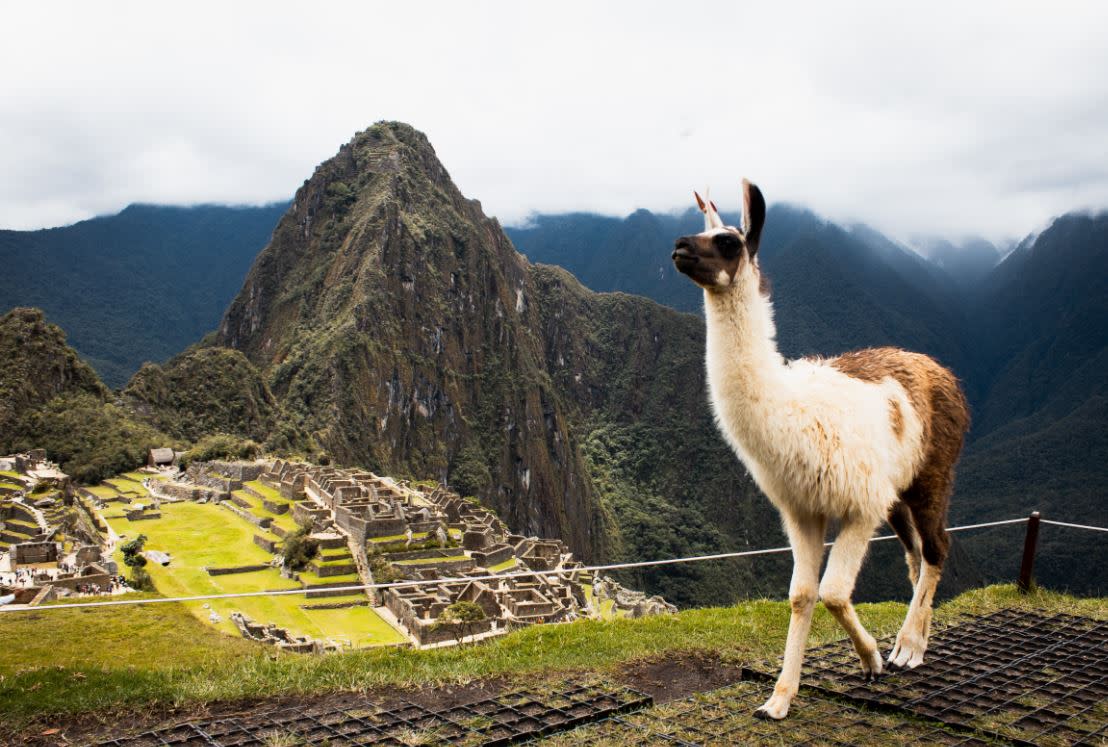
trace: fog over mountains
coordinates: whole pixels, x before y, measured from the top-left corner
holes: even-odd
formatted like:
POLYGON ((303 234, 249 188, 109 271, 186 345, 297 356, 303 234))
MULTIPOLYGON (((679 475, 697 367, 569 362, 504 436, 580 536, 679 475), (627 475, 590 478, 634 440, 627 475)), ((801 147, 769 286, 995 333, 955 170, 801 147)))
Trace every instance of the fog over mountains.
MULTIPOLYGON (((365 130, 315 171, 291 204, 262 208, 129 208, 120 214, 49 231, 0 233, 0 308, 39 305, 108 383, 119 388, 145 360, 164 361, 196 341, 225 353, 188 352, 134 377, 113 419, 127 417, 177 438, 194 439, 207 412, 213 427, 290 449, 311 442, 338 461, 420 478, 446 479, 494 506, 514 529, 558 535, 587 558, 643 558, 766 546, 782 540, 775 516, 716 433, 704 390, 702 293, 674 271, 669 257, 674 238, 700 229, 700 215, 636 212, 623 219, 584 213, 535 216, 527 225, 504 230, 457 190, 425 137, 404 124, 384 123, 365 130)), ((786 356, 831 355, 863 346, 895 345, 932 354, 961 376, 973 408, 974 423, 952 506, 952 522, 1017 517, 1035 508, 1060 519, 1097 523, 1108 507, 1102 486, 1108 473, 1108 216, 1066 214, 1007 254, 985 242, 920 241, 917 252, 864 225, 839 226, 797 206, 771 205, 759 257, 773 286, 779 343, 786 356)), ((726 601, 788 571, 770 561, 758 566, 668 568, 635 581, 685 605, 726 601)), ((1053 586, 1085 592, 1108 589, 1108 565, 1097 539, 1043 530, 1040 576, 1053 586)), ((946 590, 1013 576, 1020 543, 1018 530, 1000 529, 957 540, 946 590)), ((896 563, 871 563, 860 590, 863 599, 902 596, 908 591, 895 547, 888 542, 873 552, 896 563)), ((65 386, 24 397, 21 438, 49 432, 50 397, 65 386)), ((11 319, 14 341, 42 325, 27 315, 11 319)), ((51 336, 53 358, 69 360, 51 336)))

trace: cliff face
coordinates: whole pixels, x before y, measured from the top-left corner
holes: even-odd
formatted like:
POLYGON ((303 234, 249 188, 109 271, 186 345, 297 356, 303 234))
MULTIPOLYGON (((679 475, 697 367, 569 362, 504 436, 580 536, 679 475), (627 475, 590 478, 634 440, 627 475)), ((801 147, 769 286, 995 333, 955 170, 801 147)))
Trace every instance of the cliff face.
POLYGON ((498 224, 458 192, 424 136, 404 124, 379 124, 359 134, 319 168, 300 190, 224 317, 216 342, 242 351, 264 372, 275 395, 339 462, 468 484, 516 530, 561 537, 586 558, 606 555, 609 534, 564 403, 547 370, 540 309, 528 262, 516 252, 498 224))

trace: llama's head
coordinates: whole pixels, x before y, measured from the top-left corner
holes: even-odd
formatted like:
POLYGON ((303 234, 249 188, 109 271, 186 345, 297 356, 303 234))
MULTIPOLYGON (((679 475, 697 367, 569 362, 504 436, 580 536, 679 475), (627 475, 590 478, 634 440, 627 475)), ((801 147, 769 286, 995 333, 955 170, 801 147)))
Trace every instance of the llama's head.
POLYGON ((698 206, 704 215, 706 229, 698 234, 680 237, 676 242, 672 257, 677 269, 688 276, 698 285, 710 291, 719 291, 731 286, 743 265, 754 263, 766 214, 765 201, 758 187, 743 179, 743 222, 742 229, 724 225, 713 201, 703 199, 694 192, 698 206))

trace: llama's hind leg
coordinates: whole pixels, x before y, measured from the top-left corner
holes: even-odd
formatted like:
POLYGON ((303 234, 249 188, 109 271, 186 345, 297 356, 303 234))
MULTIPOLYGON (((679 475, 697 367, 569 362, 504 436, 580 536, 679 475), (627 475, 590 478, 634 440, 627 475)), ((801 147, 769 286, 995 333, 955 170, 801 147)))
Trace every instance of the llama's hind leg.
POLYGON ((900 540, 905 549, 905 558, 908 569, 910 585, 914 589, 919 580, 922 561, 922 547, 920 537, 914 526, 910 509, 903 501, 898 500, 888 512, 888 523, 900 540))
POLYGON ((932 605, 949 547, 949 538, 945 529, 945 512, 913 510, 913 517, 921 540, 923 561, 920 573, 906 617, 888 661, 892 666, 914 668, 922 664, 927 647, 932 613, 932 605))
POLYGON ((851 518, 844 521, 832 548, 827 566, 819 591, 821 600, 848 634, 860 659, 862 671, 866 678, 877 678, 882 672, 882 661, 875 639, 861 624, 851 600, 857 576, 876 527, 876 522, 861 518, 851 518))
POLYGON ((789 596, 791 609, 791 614, 783 665, 772 696, 754 713, 758 718, 783 719, 787 714, 792 700, 798 692, 800 673, 818 590, 819 569, 822 559, 826 522, 823 517, 798 518, 785 515, 784 521, 794 558, 794 566, 789 596))

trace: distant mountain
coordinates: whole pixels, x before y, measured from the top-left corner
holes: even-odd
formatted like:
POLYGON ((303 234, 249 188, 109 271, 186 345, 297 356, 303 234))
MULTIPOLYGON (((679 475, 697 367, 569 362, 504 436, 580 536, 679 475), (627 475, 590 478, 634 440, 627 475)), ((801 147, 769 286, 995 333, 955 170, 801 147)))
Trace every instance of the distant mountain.
MULTIPOLYGON (((847 229, 826 221, 807 210, 775 204, 769 209, 759 257, 774 289, 775 313, 782 351, 791 356, 815 354, 832 355, 854 348, 895 343, 930 353, 958 370, 968 366, 968 342, 961 333, 967 326, 957 287, 940 270, 899 244, 862 225, 847 229)), ((701 312, 704 293, 675 271, 670 258, 675 237, 702 229, 702 217, 693 210, 677 216, 637 211, 623 220, 587 214, 535 216, 526 227, 505 229, 517 247, 533 261, 560 265, 593 290, 637 293, 683 311, 701 312)), ((740 216, 725 214, 725 219, 737 225, 740 216)))
POLYGON ((198 206, 185 208, 134 204, 116 215, 95 218, 64 227, 34 231, 0 231, 0 311, 17 305, 43 308, 50 320, 66 329, 71 343, 111 387, 121 387, 144 361, 165 361, 215 327, 259 250, 266 244, 277 220, 287 207, 287 203, 261 207, 198 206))
POLYGON ((974 289, 991 272, 1001 260, 1001 251, 993 244, 985 239, 973 238, 956 243, 937 237, 920 237, 913 241, 914 248, 949 275, 952 280, 965 290, 974 289))

